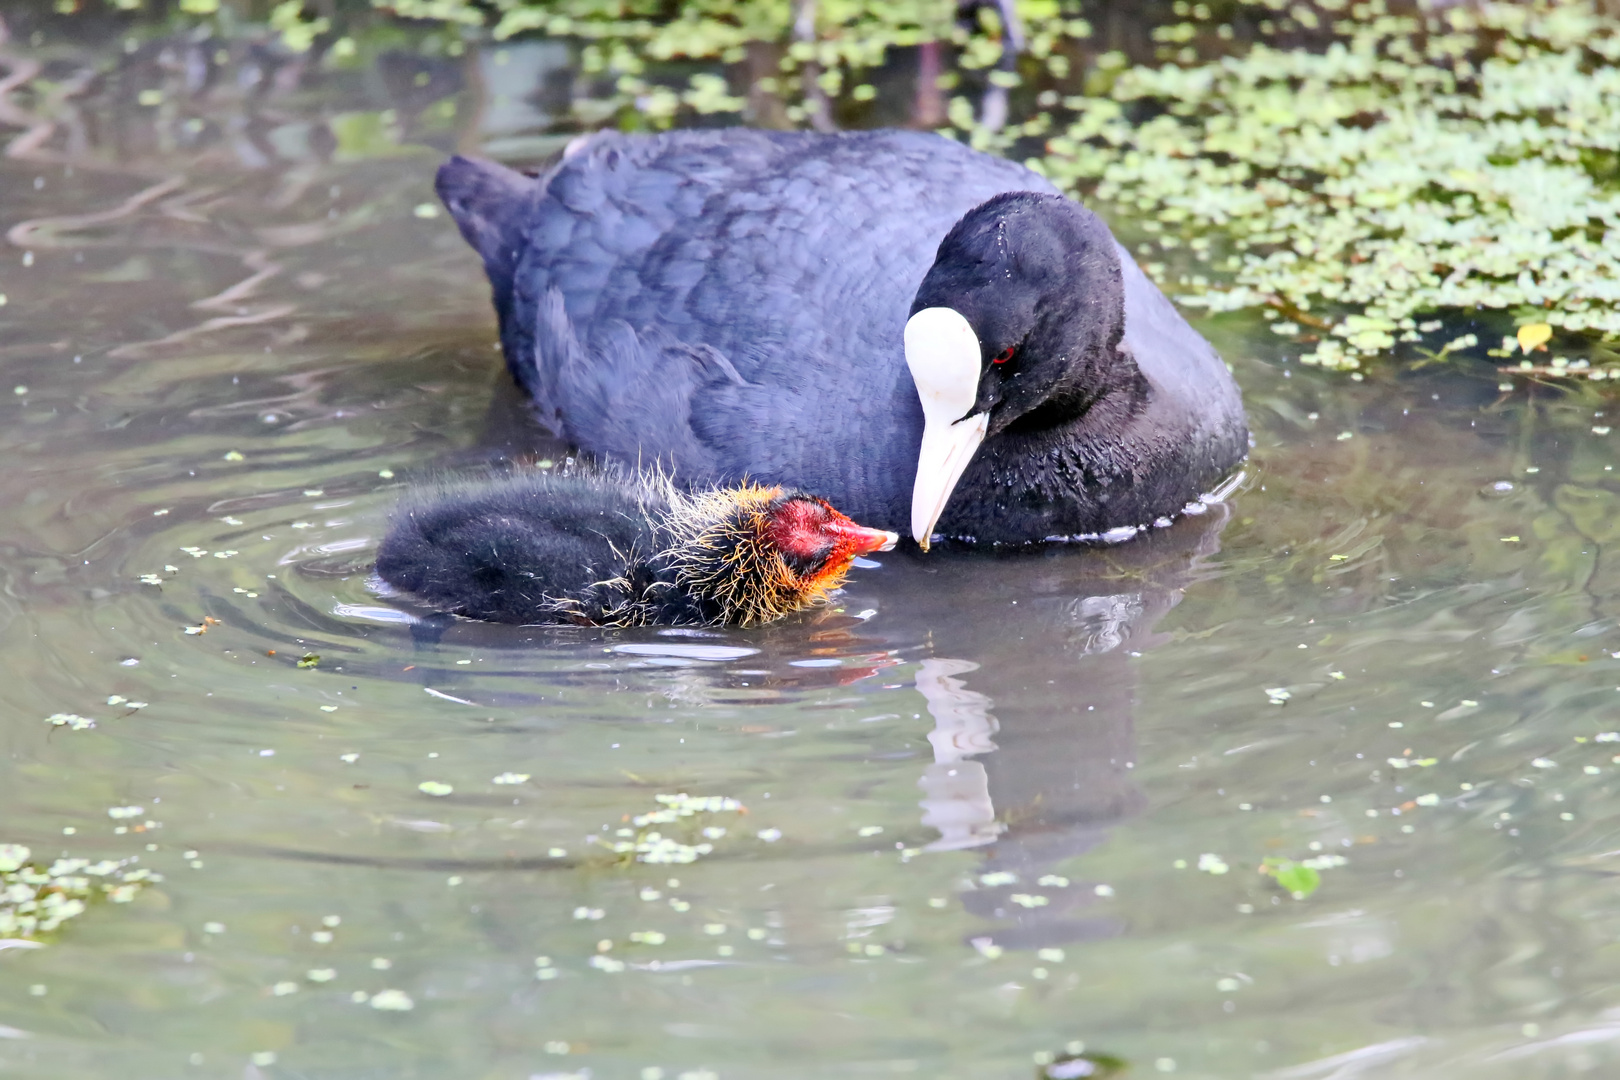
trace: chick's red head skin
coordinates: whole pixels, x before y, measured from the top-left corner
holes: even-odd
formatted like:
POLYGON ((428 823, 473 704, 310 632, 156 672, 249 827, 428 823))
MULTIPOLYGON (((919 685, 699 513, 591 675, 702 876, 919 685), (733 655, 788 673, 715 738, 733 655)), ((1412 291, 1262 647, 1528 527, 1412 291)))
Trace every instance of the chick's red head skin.
POLYGON ((800 578, 828 588, 835 586, 847 571, 853 559, 859 555, 892 548, 898 539, 896 533, 860 526, 823 500, 812 496, 794 493, 779 497, 767 513, 766 537, 800 578))

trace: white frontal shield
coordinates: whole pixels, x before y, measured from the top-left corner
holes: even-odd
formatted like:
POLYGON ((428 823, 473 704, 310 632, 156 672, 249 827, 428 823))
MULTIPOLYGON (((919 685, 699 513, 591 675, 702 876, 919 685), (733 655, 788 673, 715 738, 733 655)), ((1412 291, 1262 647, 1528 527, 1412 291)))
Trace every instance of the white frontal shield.
POLYGON ((985 437, 989 414, 966 415, 975 403, 981 364, 981 344, 965 317, 950 308, 925 308, 908 319, 904 333, 906 360, 919 395, 925 420, 914 487, 911 520, 912 535, 926 552, 930 536, 966 466, 985 437))

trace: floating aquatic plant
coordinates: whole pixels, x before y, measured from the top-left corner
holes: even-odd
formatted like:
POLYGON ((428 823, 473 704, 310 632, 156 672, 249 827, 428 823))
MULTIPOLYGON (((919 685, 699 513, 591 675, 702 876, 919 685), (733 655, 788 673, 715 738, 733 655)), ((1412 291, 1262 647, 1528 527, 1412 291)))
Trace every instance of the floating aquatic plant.
POLYGON ((1072 1048, 1061 1054, 1037 1054, 1036 1080, 1076 1080, 1081 1077, 1090 1080, 1105 1080, 1123 1073, 1129 1068, 1129 1063, 1124 1059, 1112 1055, 1086 1050, 1083 1043, 1072 1043, 1072 1048))
MULTIPOLYGON (((58 712, 47 717, 44 722, 55 727, 65 727, 73 731, 93 730, 97 725, 94 719, 74 713, 58 712)), ((106 699, 106 705, 121 707, 127 710, 123 715, 128 716, 148 707, 148 702, 130 700, 123 695, 113 694, 106 699)))
POLYGON ((411 1011, 415 1006, 414 1000, 405 992, 397 989, 385 989, 369 997, 369 1003, 372 1008, 381 1011, 394 1011, 398 1012, 411 1011))
POLYGON ((77 714, 67 713, 56 713, 48 717, 45 722, 54 726, 67 727, 71 730, 76 731, 93 729, 96 725, 94 720, 77 714))
POLYGON ((57 931, 63 923, 84 913, 92 899, 101 895, 115 903, 130 902, 145 884, 163 880, 148 869, 129 869, 132 860, 105 860, 93 862, 82 858, 59 858, 47 865, 34 860, 30 848, 14 844, 0 844, 0 938, 28 940, 57 931))
POLYGON ((1236 249, 1212 274, 1181 275, 1178 300, 1219 312, 1266 304, 1286 314, 1324 334, 1304 361, 1342 370, 1421 335, 1418 315, 1470 308, 1516 314, 1523 323, 1620 337, 1620 66, 1620 21, 1584 3, 1458 5, 1423 17, 1387 15, 1380 4, 1317 0, 1340 38, 1323 51, 1283 50, 1257 43, 1243 55, 1192 66, 1120 70, 1101 95, 1066 99, 1079 118, 1048 146, 1045 169, 1063 184, 1094 187, 1097 198, 1147 222, 1161 252, 1184 245, 1209 263, 1211 233, 1236 249))
POLYGON ((674 795, 662 794, 654 796, 662 808, 633 818, 634 829, 618 829, 618 839, 605 845, 618 856, 632 856, 636 861, 654 864, 689 864, 715 850, 711 841, 725 835, 725 828, 710 825, 702 829, 703 842, 688 844, 665 835, 657 826, 687 824, 696 826, 696 818, 724 812, 746 812, 742 804, 733 798, 718 796, 692 796, 683 793, 674 795))

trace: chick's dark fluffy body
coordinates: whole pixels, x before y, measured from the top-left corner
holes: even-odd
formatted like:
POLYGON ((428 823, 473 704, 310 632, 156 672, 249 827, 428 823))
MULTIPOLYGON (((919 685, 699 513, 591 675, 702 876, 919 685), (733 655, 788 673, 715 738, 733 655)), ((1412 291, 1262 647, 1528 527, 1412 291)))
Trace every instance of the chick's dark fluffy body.
POLYGON ((537 474, 490 481, 466 482, 413 493, 401 503, 378 553, 377 572, 384 581, 431 604, 474 618, 513 623, 577 621, 601 625, 634 616, 638 601, 673 581, 673 568, 656 567, 649 559, 661 549, 658 523, 668 504, 652 486, 623 484, 605 476, 537 474))
POLYGON ((608 626, 758 624, 811 604, 838 582, 802 574, 761 538, 759 514, 803 495, 753 486, 696 494, 683 494, 662 478, 626 476, 611 472, 529 473, 501 480, 465 482, 414 493, 404 498, 379 549, 376 568, 381 579, 429 604, 471 618, 509 623, 608 626))

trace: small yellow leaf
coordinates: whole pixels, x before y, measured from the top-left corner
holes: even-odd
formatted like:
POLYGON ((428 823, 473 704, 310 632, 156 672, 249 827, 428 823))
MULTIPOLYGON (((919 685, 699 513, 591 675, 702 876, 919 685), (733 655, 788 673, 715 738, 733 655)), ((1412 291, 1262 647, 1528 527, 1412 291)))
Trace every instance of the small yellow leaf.
POLYGON ((1521 326, 1518 330, 1516 336, 1522 351, 1526 353, 1546 344, 1552 338, 1552 327, 1546 323, 1534 323, 1521 326))

